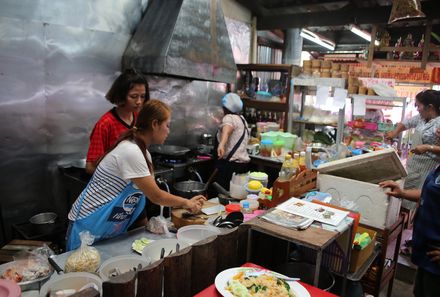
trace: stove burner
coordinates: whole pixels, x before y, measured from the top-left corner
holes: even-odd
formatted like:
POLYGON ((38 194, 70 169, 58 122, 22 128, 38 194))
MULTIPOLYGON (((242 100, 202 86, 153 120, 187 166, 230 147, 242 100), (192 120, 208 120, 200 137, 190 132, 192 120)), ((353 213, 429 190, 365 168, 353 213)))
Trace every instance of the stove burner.
POLYGON ((186 160, 180 159, 170 159, 166 158, 168 159, 162 159, 162 163, 167 164, 181 164, 186 162, 186 160))

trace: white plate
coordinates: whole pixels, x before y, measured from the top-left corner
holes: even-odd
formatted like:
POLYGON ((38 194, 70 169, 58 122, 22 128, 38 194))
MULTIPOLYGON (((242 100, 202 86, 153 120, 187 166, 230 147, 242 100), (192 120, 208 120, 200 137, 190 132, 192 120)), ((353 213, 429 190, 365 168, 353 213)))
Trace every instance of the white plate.
MULTIPOLYGON (((271 274, 277 277, 277 276, 282 277, 287 277, 283 275, 269 270, 264 270, 256 268, 236 267, 237 268, 232 268, 225 270, 221 272, 216 276, 215 283, 216 288, 222 296, 227 297, 234 297, 229 291, 225 289, 228 281, 232 280, 233 276, 242 271, 246 272, 251 275, 253 271, 256 274, 261 274, 262 270, 267 274, 271 274)), ((302 285, 295 281, 287 281, 291 289, 291 292, 297 297, 312 297, 309 293, 302 285)))

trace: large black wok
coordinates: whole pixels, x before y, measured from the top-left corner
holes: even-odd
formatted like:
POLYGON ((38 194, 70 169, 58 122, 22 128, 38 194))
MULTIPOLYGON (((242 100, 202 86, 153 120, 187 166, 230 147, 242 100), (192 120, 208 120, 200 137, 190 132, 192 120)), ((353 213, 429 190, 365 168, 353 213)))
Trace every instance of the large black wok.
POLYGON ((153 145, 149 147, 149 149, 150 153, 154 153, 163 155, 174 156, 182 156, 191 151, 190 150, 190 149, 185 147, 173 145, 153 145))

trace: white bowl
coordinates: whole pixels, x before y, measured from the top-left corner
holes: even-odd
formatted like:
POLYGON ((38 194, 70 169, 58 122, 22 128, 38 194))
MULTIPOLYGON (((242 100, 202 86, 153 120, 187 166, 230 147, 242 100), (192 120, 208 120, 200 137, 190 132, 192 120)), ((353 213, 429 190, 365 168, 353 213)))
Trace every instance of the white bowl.
POLYGON ((96 275, 91 273, 83 272, 72 272, 67 274, 57 275, 53 276, 51 279, 42 286, 39 296, 41 297, 45 297, 48 291, 57 292, 55 291, 70 289, 79 290, 84 286, 90 283, 95 284, 98 288, 100 293, 102 294, 102 280, 96 275))
POLYGON ((142 256, 149 262, 154 262, 160 259, 161 250, 163 247, 165 251, 164 256, 165 257, 172 253, 176 252, 176 246, 178 242, 180 246, 180 250, 185 248, 189 246, 190 245, 186 242, 181 240, 175 239, 160 239, 162 240, 157 240, 147 245, 144 249, 142 253, 142 256))
POLYGON ((108 281, 110 277, 111 272, 116 268, 118 269, 121 274, 122 274, 131 270, 138 269, 139 263, 142 268, 146 267, 149 263, 146 258, 139 255, 122 255, 120 256, 116 256, 106 260, 101 265, 99 269, 99 275, 103 281, 108 281))
POLYGON ((189 226, 185 226, 178 229, 177 236, 178 240, 181 240, 186 242, 190 244, 191 245, 208 237, 220 234, 220 230, 216 227, 215 227, 208 225, 187 225, 189 226))

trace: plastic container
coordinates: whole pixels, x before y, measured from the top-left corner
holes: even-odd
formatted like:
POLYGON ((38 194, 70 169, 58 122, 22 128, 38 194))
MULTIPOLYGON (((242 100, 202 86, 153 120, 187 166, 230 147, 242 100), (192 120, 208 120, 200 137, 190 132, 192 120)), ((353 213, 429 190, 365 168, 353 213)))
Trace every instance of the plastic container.
POLYGON ((298 162, 299 163, 299 167, 300 171, 303 171, 307 169, 306 162, 306 152, 302 151, 301 150, 298 162))
POLYGON ((247 196, 249 196, 251 195, 256 197, 258 199, 248 199, 240 201, 240 204, 242 209, 247 202, 249 208, 251 211, 252 212, 258 209, 259 207, 258 196, 253 194, 251 194, 247 196))
MULTIPOLYGON (((270 132, 262 133, 261 136, 261 142, 266 141, 264 140, 269 140, 273 143, 278 140, 278 137, 280 133, 278 132, 272 131, 268 131, 270 132)), ((267 129, 267 126, 266 127, 267 129)))
POLYGON ((241 184, 236 184, 231 181, 230 184, 230 195, 232 198, 239 199, 245 199, 247 194, 245 187, 245 185, 241 184))
MULTIPOLYGON (((267 187, 268 181, 268 174, 267 174, 263 172, 251 172, 248 176, 248 181, 257 181, 261 183, 263 187, 267 187)), ((252 187, 249 189, 254 190, 260 190, 260 188, 252 188, 252 187)))
POLYGON ((177 239, 180 240, 184 241, 191 245, 208 237, 220 234, 220 230, 216 227, 215 227, 208 225, 190 225, 179 228, 177 234, 177 239))
POLYGON ((281 156, 283 152, 284 144, 285 144, 283 140, 277 140, 273 145, 273 150, 276 156, 281 156))
POLYGON ((259 181, 254 180, 249 182, 248 183, 245 188, 248 194, 254 194, 258 195, 262 188, 263 188, 263 184, 259 181))
POLYGON ((264 140, 262 140, 260 144, 260 156, 266 157, 270 157, 271 155, 273 145, 273 141, 266 139, 264 140))
POLYGON ((240 204, 234 203, 233 204, 229 204, 225 206, 225 209, 227 213, 236 212, 241 210, 241 208, 240 204))
POLYGON ((118 268, 119 272, 122 274, 131 270, 134 268, 138 269, 140 264, 142 268, 146 267, 149 263, 145 258, 139 255, 123 255, 119 256, 115 256, 108 259, 102 263, 99 269, 99 275, 103 281, 107 281, 110 279, 112 270, 118 268))
POLYGON ((172 238, 173 239, 164 239, 153 241, 154 242, 148 244, 144 249, 141 256, 152 262, 154 262, 160 259, 160 258, 162 247, 165 251, 164 255, 166 256, 176 251, 176 245, 179 244, 181 250, 189 246, 189 245, 190 244, 185 241, 180 240, 172 238))
POLYGON ((297 139, 297 135, 286 132, 281 134, 280 135, 280 139, 284 141, 284 148, 288 151, 293 151, 295 148, 295 144, 297 139))
POLYGON ((244 214, 248 214, 252 213, 252 211, 249 206, 249 201, 245 200, 240 202, 241 208, 241 212, 244 214))
POLYGON ((102 281, 100 277, 92 273, 82 272, 73 272, 54 276, 42 286, 39 296, 42 297, 46 297, 49 291, 55 292, 56 291, 70 289, 79 290, 84 286, 90 283, 94 284, 98 287, 98 291, 102 294, 102 281))

